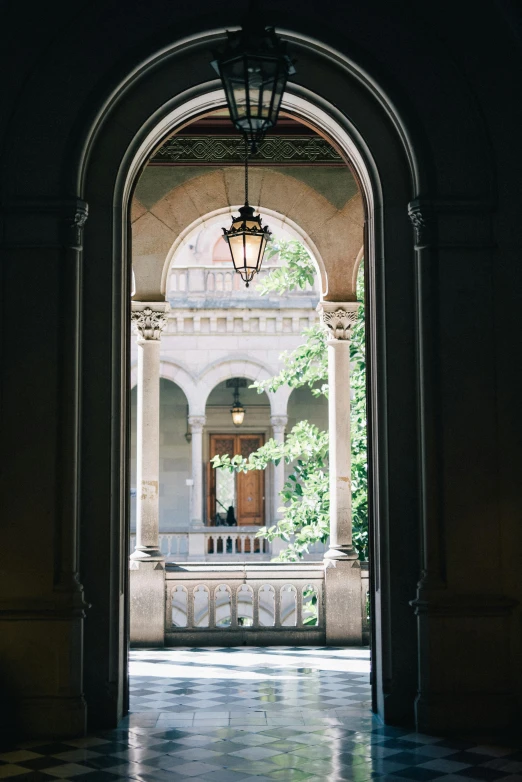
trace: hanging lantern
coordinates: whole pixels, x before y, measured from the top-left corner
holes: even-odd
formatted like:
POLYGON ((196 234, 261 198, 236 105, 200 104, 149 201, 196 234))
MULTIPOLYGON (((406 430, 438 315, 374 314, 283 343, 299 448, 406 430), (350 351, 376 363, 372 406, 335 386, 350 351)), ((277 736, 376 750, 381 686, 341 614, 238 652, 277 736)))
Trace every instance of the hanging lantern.
POLYGON ((228 229, 223 228, 224 239, 228 243, 235 271, 239 273, 248 287, 254 275, 260 271, 267 242, 271 240, 271 233, 267 226, 262 226, 260 215, 255 215, 254 210, 248 203, 248 145, 245 138, 245 205, 239 209, 239 215, 232 218, 232 226, 228 229))
POLYGON ((231 120, 236 128, 248 137, 251 147, 251 152, 255 152, 266 131, 275 126, 288 77, 295 73, 295 68, 286 51, 287 44, 279 38, 272 27, 264 27, 252 6, 241 30, 236 32, 227 32, 228 39, 226 47, 215 59, 212 64, 222 80, 231 120))
POLYGON ((262 227, 260 215, 255 215, 253 208, 246 204, 239 209, 239 215, 232 218, 232 224, 230 229, 223 228, 224 237, 229 246, 235 271, 239 273, 248 287, 254 275, 260 271, 267 242, 272 237, 268 227, 262 227))
POLYGON ((239 396, 239 386, 245 387, 247 382, 243 379, 235 378, 227 381, 227 387, 234 387, 233 406, 230 411, 232 416, 232 420, 235 426, 240 426, 243 422, 245 414, 245 410, 240 401, 239 396))

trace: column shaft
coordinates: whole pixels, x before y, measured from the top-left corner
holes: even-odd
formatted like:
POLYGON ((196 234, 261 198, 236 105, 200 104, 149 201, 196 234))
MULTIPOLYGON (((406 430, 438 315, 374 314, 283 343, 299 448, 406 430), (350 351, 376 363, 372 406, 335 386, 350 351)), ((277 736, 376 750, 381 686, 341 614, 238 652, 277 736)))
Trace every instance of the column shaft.
MULTIPOLYGON (((282 503, 280 495, 284 485, 285 477, 285 464, 283 458, 277 465, 273 464, 273 479, 272 502, 272 523, 281 518, 281 514, 278 510, 282 503)), ((273 435, 273 439, 278 443, 284 443, 285 430, 288 421, 287 416, 271 416, 271 420, 273 435)))
POLYGON ((196 529, 201 528, 204 524, 203 499, 203 430, 206 420, 204 416, 189 416, 189 421, 192 437, 191 441, 192 451, 192 477, 193 481, 192 494, 191 521, 191 528, 196 529))
POLYGON ((351 445, 350 422, 350 344, 348 340, 329 339, 328 344, 329 403, 329 471, 330 493, 330 550, 327 555, 331 558, 347 557, 354 558, 352 542, 351 485, 351 445))
POLYGON ((136 552, 141 551, 149 557, 158 555, 159 529, 159 393, 160 345, 159 340, 138 340, 138 388, 137 411, 137 509, 136 532, 136 552))

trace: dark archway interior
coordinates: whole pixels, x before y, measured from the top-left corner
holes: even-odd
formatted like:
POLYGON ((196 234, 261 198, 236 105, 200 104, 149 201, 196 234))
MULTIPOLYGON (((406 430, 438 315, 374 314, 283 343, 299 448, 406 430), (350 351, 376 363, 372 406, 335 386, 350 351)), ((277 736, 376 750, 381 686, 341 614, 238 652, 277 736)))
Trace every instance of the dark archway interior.
MULTIPOLYGON (((521 702, 520 546, 520 375, 515 357, 520 354, 520 156, 518 107, 512 99, 521 79, 520 14, 513 4, 481 2, 472 9, 473 36, 461 37, 471 24, 469 7, 428 2, 415 9, 390 7, 376 0, 341 10, 333 1, 321 6, 289 0, 283 10, 268 2, 265 18, 286 33, 299 65, 289 93, 328 115, 347 132, 366 174, 368 291, 375 616, 375 703, 384 722, 413 725, 430 734, 506 735, 519 727, 521 702)), ((79 735, 90 726, 114 726, 126 710, 126 596, 128 494, 128 361, 130 277, 127 222, 132 185, 162 118, 217 88, 209 67, 209 51, 237 21, 230 5, 201 2, 197 9, 162 2, 121 4, 115 0, 102 6, 9 6, 0 34, 2 73, 9 73, 0 128, 2 184, 2 467, 1 500, 4 523, 0 646, 1 680, 9 681, 21 730, 27 735, 79 735), (44 304, 20 316, 20 296, 30 279, 44 304)))

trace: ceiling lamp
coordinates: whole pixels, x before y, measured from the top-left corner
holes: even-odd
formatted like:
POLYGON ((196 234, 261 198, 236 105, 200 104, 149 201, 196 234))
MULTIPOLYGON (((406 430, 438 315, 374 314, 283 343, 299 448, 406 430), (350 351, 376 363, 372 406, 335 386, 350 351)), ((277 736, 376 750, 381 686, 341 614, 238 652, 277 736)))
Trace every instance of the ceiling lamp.
POLYGON ((248 204, 248 157, 249 153, 247 140, 245 136, 245 205, 239 209, 239 215, 232 218, 232 226, 228 229, 223 228, 224 239, 228 243, 235 271, 240 274, 247 288, 256 273, 260 271, 267 242, 271 240, 271 233, 267 226, 262 226, 260 215, 254 215, 254 209, 248 204))
POLYGON ((243 422, 245 414, 245 410, 240 401, 239 396, 239 387, 246 387, 246 379, 234 378, 227 381, 227 387, 234 387, 233 406, 230 411, 232 416, 232 420, 235 426, 240 426, 243 422))
POLYGON ((231 120, 238 131, 248 136, 252 152, 255 152, 266 131, 275 126, 288 77, 296 72, 286 50, 287 46, 276 34, 273 27, 265 27, 252 2, 241 30, 234 32, 227 31, 228 41, 223 51, 217 55, 212 64, 222 80, 231 120))

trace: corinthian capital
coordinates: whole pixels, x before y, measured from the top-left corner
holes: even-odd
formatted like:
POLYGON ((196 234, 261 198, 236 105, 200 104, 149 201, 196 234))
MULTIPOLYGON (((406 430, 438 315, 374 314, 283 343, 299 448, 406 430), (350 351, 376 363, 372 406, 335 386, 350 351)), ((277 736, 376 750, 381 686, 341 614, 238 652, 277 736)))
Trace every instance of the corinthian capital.
POLYGON ((167 324, 167 319, 168 303, 164 302, 162 303, 152 303, 149 305, 137 304, 133 305, 133 310, 131 316, 134 328, 139 340, 160 340, 162 331, 164 330, 167 324))
POLYGON ((328 302, 324 301, 319 303, 317 309, 321 314, 323 322, 327 328, 329 339, 340 340, 345 341, 350 339, 352 330, 357 321, 360 302, 328 302))
POLYGON ((279 430, 284 431, 288 423, 288 416, 284 415, 273 415, 270 419, 271 424, 274 430, 279 430))
POLYGON ((190 415, 188 417, 188 422, 191 427, 192 432, 197 433, 202 431, 206 423, 206 416, 190 415))

